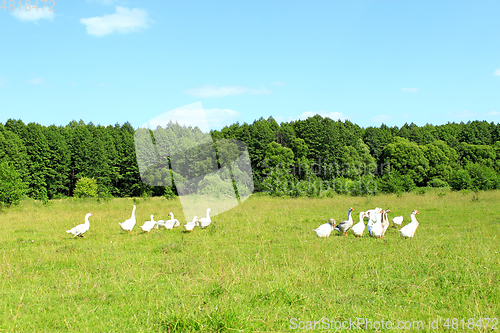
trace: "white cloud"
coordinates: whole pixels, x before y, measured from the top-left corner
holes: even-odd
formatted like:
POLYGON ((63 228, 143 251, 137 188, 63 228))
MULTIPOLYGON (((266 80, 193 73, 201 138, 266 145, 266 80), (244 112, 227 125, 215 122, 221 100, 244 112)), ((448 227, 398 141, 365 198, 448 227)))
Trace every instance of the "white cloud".
POLYGON ((393 117, 386 115, 378 115, 372 118, 373 123, 374 122, 379 123, 383 123, 391 119, 393 117))
POLYGON ((476 113, 466 110, 461 111, 456 113, 447 113, 445 114, 451 116, 456 117, 471 117, 475 115, 476 113))
POLYGON ((270 94, 273 92, 266 88, 252 89, 241 86, 234 85, 228 86, 223 86, 219 87, 214 85, 209 85, 201 87, 190 89, 185 90, 184 93, 198 98, 214 98, 230 96, 234 96, 244 94, 251 94, 255 95, 264 94, 270 94))
POLYGON ((47 4, 42 11, 42 6, 43 8, 42 4, 41 4, 38 10, 34 9, 28 10, 30 11, 24 10, 19 11, 19 10, 11 12, 11 15, 22 21, 29 21, 36 22, 41 19, 46 19, 51 20, 53 19, 55 15, 55 11, 53 10, 51 11, 49 6, 47 4))
POLYGON ((126 7, 116 6, 116 13, 110 15, 106 15, 80 19, 80 22, 86 26, 87 33, 94 36, 104 36, 115 32, 122 33, 127 33, 139 31, 147 28, 150 21, 148 13, 144 10, 136 8, 134 9, 130 9, 126 7))
POLYGON ((407 88, 403 87, 402 90, 402 92, 418 92, 419 90, 419 88, 407 88))
POLYGON ((37 85, 45 83, 44 79, 39 77, 38 77, 28 80, 28 83, 37 85))
POLYGON ((168 111, 150 120, 141 126, 139 127, 154 129, 158 126, 165 127, 170 122, 176 122, 182 125, 200 128, 203 132, 207 133, 212 129, 219 129, 226 125, 231 124, 242 115, 238 112, 230 109, 210 108, 212 109, 203 109, 201 102, 197 102, 168 111))
POLYGON ((142 128, 146 128, 155 129, 159 126, 166 127, 169 122, 176 122, 182 125, 195 127, 196 126, 204 132, 209 132, 209 128, 201 102, 198 102, 180 107, 166 112, 151 119, 146 123, 140 126, 142 128))
POLYGON ((488 115, 495 116, 500 115, 500 112, 494 111, 492 111, 488 113, 488 115))
POLYGON ((494 73, 494 75, 499 76, 500 76, 500 68, 498 69, 496 69, 494 73))
POLYGON ((205 115, 210 128, 213 129, 219 129, 225 126, 225 125, 229 125, 235 122, 241 115, 239 112, 229 109, 225 109, 214 108, 210 109, 205 109, 205 115))

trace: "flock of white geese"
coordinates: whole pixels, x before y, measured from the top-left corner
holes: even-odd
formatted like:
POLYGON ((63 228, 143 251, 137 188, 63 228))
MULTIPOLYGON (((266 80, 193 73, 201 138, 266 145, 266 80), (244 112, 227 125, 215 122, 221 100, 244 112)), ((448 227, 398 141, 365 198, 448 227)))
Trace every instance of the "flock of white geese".
MULTIPOLYGON (((313 231, 315 231, 317 236, 321 238, 329 237, 332 231, 335 230, 346 236, 349 229, 356 238, 358 236, 362 238, 365 228, 365 223, 364 219, 369 218, 366 226, 369 236, 377 238, 383 238, 390 224, 386 213, 392 212, 389 209, 383 210, 379 207, 359 213, 359 222, 353 225, 352 212, 355 210, 351 207, 348 211, 348 219, 336 225, 336 221, 332 218, 329 219, 328 223, 323 224, 313 231)), ((413 238, 419 223, 416 218, 416 214, 420 214, 418 210, 413 210, 410 215, 411 222, 401 228, 403 220, 403 216, 397 216, 392 219, 393 225, 399 228, 400 235, 404 238, 413 238)))
MULTIPOLYGON (((154 228, 158 229, 162 227, 169 230, 180 226, 180 222, 174 218, 174 214, 170 212, 170 220, 162 220, 154 221, 154 215, 150 215, 150 220, 145 222, 140 228, 145 232, 149 233, 154 228)), ((184 230, 191 232, 197 226, 204 228, 208 227, 211 223, 210 213, 211 209, 209 207, 206 211, 206 217, 198 219, 198 216, 194 216, 191 222, 187 222, 184 226, 184 230)), ((80 224, 69 230, 66 230, 67 233, 71 234, 75 237, 84 237, 83 235, 89 230, 90 226, 89 218, 94 215, 88 212, 85 217, 85 223, 80 224)), ((131 233, 137 222, 135 216, 136 206, 133 205, 132 213, 130 218, 119 224, 122 229, 131 233)))
MULTIPOLYGON (((376 238, 383 238, 390 224, 386 213, 392 212, 389 209, 383 210, 379 207, 359 213, 359 223, 353 224, 352 212, 355 210, 351 207, 348 211, 348 219, 336 225, 336 221, 332 218, 326 223, 319 226, 315 231, 317 236, 321 238, 329 237, 332 231, 335 230, 346 236, 349 229, 355 237, 358 236, 362 238, 365 228, 364 218, 368 218, 368 223, 365 225, 369 235, 376 238)), ((401 228, 403 220, 403 216, 398 216, 392 219, 393 225, 398 227, 400 235, 404 238, 413 238, 419 223, 415 216, 420 211, 414 210, 410 214, 411 222, 401 228)), ((180 226, 180 222, 174 218, 174 214, 170 212, 170 219, 154 221, 154 215, 150 215, 150 220, 145 222, 140 228, 145 232, 149 233, 154 228, 158 229, 162 227, 169 230, 180 226)), ((204 228, 208 227, 211 223, 210 213, 211 209, 209 207, 206 211, 206 217, 198 219, 195 215, 191 222, 187 222, 184 226, 185 230, 191 232, 197 226, 204 228)), ((94 215, 88 212, 85 217, 85 223, 65 231, 75 237, 82 237, 89 230, 90 226, 89 218, 94 215)), ((134 205, 132 211, 131 217, 123 222, 119 224, 122 229, 131 233, 137 222, 135 216, 136 206, 134 205)))

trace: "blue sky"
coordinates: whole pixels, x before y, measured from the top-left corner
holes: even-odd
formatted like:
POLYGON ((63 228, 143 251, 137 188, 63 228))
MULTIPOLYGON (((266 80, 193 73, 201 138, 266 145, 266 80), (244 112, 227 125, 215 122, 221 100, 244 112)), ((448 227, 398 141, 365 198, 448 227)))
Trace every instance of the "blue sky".
POLYGON ((10 118, 47 125, 65 125, 74 119, 104 125, 129 122, 136 128, 164 112, 200 101, 206 112, 209 126, 214 129, 237 121, 250 123, 259 118, 272 116, 279 121, 288 121, 316 114, 349 120, 364 127, 384 124, 401 126, 406 122, 419 125, 476 120, 500 122, 500 2, 496 1, 268 1, 172 1, 54 0, 53 12, 38 10, 0 9, 0 29, 2 33, 0 60, 0 123, 10 118))

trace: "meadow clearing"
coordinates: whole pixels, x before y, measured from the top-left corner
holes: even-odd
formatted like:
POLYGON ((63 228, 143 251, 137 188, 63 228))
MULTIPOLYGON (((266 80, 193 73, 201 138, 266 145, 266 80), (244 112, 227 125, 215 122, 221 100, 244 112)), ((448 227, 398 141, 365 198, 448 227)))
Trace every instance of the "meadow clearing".
MULTIPOLYGON (((364 318, 373 321, 421 321, 426 325, 420 332, 436 332, 426 326, 428 321, 439 318, 439 331, 448 330, 443 325, 447 318, 465 319, 500 318, 500 191, 472 192, 467 193, 428 189, 426 194, 381 195, 370 197, 337 196, 333 198, 275 198, 255 194, 241 205, 212 219, 212 224, 206 229, 197 228, 191 233, 182 233, 182 226, 173 230, 152 230, 150 234, 142 233, 138 227, 154 213, 156 219, 167 219, 170 211, 184 223, 180 201, 161 198, 112 199, 103 203, 93 199, 67 199, 50 201, 47 205, 29 199, 0 213, 0 332, 255 332, 298 331, 309 321, 331 320, 342 321, 364 318), (334 233, 327 239, 318 239, 312 230, 332 217, 338 222, 347 219, 347 209, 352 206, 354 223, 358 222, 358 212, 376 207, 391 208, 390 218, 402 214, 408 224, 411 210, 418 209, 420 225, 413 240, 400 238, 396 229, 390 227, 383 239, 364 238, 342 237, 334 233), (88 212, 93 213, 85 238, 74 238, 64 231, 80 223, 88 212), (121 230, 117 223, 129 218, 134 202, 137 206, 137 224, 131 235, 121 230)), ((451 331, 486 331, 477 327, 453 330, 449 321, 451 331)), ((341 331, 328 326, 327 331, 341 331)))

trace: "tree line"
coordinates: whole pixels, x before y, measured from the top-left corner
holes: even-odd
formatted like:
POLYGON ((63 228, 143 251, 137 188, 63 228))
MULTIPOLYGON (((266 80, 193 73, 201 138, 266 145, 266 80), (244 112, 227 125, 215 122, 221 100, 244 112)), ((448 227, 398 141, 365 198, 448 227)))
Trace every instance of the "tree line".
MULTIPOLYGON (((214 142, 226 139, 240 140, 246 144, 251 164, 255 191, 268 192, 274 195, 332 195, 342 192, 358 195, 369 193, 410 191, 416 187, 450 187, 455 190, 468 189, 495 189, 500 187, 500 125, 484 121, 418 126, 412 123, 397 127, 382 126, 363 128, 349 121, 337 121, 317 115, 303 120, 278 123, 271 117, 255 120, 252 124, 236 123, 210 133, 214 142)), ((10 119, 0 125, 0 203, 13 203, 24 195, 37 200, 45 200, 73 196, 77 181, 82 178, 92 178, 96 181, 98 195, 118 197, 176 194, 175 181, 167 186, 152 186, 142 181, 137 161, 134 140, 135 129, 129 124, 106 126, 74 121, 65 126, 45 126, 35 123, 26 124, 19 120, 10 119)), ((188 162, 197 168, 186 168, 201 182, 213 167, 223 165, 218 157, 204 165, 196 156, 198 150, 191 149, 188 162)))
POLYGON ((456 190, 466 189, 483 190, 500 188, 500 125, 483 121, 470 121, 466 123, 450 123, 436 126, 428 124, 420 127, 412 123, 397 127, 385 126, 363 128, 349 121, 337 121, 317 115, 306 119, 279 124, 272 118, 256 120, 253 124, 234 124, 212 133, 212 137, 237 139, 246 143, 249 149, 256 189, 278 195, 319 195, 343 192, 356 195, 383 192, 397 192, 410 191, 417 187, 450 187, 456 190))

